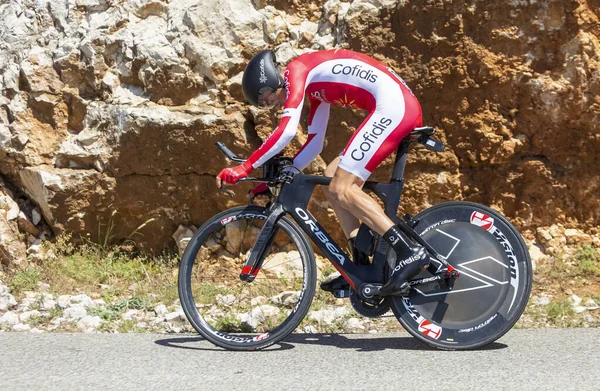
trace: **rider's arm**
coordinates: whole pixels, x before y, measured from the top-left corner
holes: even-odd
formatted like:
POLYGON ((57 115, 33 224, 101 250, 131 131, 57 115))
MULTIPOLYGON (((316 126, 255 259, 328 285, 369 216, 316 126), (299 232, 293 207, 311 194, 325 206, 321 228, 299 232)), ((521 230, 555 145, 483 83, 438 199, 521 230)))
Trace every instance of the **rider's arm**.
POLYGON ((310 99, 310 111, 308 121, 308 135, 307 140, 294 157, 293 166, 301 170, 307 167, 321 152, 323 148, 325 135, 330 112, 330 104, 316 99, 310 99))
POLYGON ((283 111, 282 118, 279 124, 273 132, 257 150, 250 156, 245 164, 253 169, 260 166, 269 159, 281 151, 295 137, 300 119, 304 98, 306 75, 304 64, 292 61, 289 65, 284 74, 287 95, 283 111))

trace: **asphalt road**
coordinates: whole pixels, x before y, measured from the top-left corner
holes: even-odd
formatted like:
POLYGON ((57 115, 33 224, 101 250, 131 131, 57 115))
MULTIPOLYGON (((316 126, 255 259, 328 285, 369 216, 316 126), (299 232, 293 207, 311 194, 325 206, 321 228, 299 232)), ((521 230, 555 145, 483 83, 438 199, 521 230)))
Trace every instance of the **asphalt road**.
POLYGON ((483 350, 460 352, 439 351, 428 347, 406 334, 356 334, 352 335, 296 334, 289 337, 282 343, 260 352, 232 352, 221 350, 195 335, 105 334, 50 334, 0 333, 0 390, 271 390, 396 390, 400 389, 471 390, 491 389, 498 390, 600 390, 600 329, 522 329, 512 331, 483 350))

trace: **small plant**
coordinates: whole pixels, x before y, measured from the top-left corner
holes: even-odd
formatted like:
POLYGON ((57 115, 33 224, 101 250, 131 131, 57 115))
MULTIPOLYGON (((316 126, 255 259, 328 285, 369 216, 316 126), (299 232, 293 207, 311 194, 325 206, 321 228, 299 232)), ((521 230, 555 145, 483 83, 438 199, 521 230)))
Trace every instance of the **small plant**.
POLYGON ((130 309, 135 309, 139 310, 146 309, 150 308, 150 301, 145 298, 135 297, 130 298, 122 299, 114 303, 109 306, 110 310, 118 312, 123 312, 130 309))
POLYGON ((93 316, 98 316, 102 319, 108 321, 113 321, 118 319, 119 317, 119 312, 116 311, 108 308, 87 308, 87 311, 88 315, 93 316))
POLYGON ((134 237, 137 235, 144 236, 140 231, 147 225, 155 220, 155 218, 151 218, 147 220, 134 229, 129 235, 124 236, 122 232, 116 232, 117 225, 116 221, 117 211, 114 209, 106 223, 98 221, 98 242, 96 243, 87 240, 89 245, 98 249, 101 253, 105 254, 113 250, 116 244, 115 238, 120 237, 124 237, 124 242, 130 245, 135 244, 134 237))
POLYGON ((34 315, 29 318, 28 324, 32 327, 38 327, 44 324, 45 323, 45 319, 41 316, 37 315, 37 316, 34 315))
POLYGON ((596 249, 592 245, 586 244, 579 248, 576 254, 577 268, 577 274, 581 276, 593 276, 600 275, 600 255, 596 249))
POLYGON ((13 278, 11 284, 11 290, 18 293, 30 290, 34 290, 37 286, 40 276, 39 271, 34 268, 30 267, 25 270, 21 272, 16 273, 13 278))
POLYGON ((98 332, 105 333, 110 333, 114 332, 115 328, 115 324, 110 322, 102 322, 100 326, 96 329, 98 332))
POLYGON ((109 219, 108 223, 104 224, 98 221, 98 240, 99 240, 97 244, 100 250, 104 252, 107 252, 115 236, 114 230, 115 226, 115 216, 118 211, 114 210, 109 219))
POLYGON ((554 324, 559 324, 565 318, 573 315, 574 311, 572 306, 570 302, 566 299, 561 299, 557 300, 554 300, 549 303, 547 307, 547 315, 550 322, 554 324))
POLYGON ((54 242, 46 241, 42 242, 42 249, 47 250, 44 252, 51 252, 59 256, 64 256, 73 254, 75 251, 75 246, 72 241, 72 233, 65 233, 56 237, 56 239, 54 242))
POLYGON ((52 307, 48 312, 48 313, 50 316, 50 318, 54 318, 59 317, 63 314, 64 310, 62 308, 58 307, 52 307))
POLYGON ((112 302, 122 294, 122 290, 118 288, 108 288, 110 289, 103 290, 102 293, 101 298, 107 303, 108 303, 112 302))
POLYGON ((564 278, 565 276, 569 274, 568 265, 565 263, 563 254, 559 254, 554 258, 552 266, 549 272, 550 277, 556 279, 564 278))
POLYGON ((30 303, 29 308, 31 310, 41 310, 41 302, 40 300, 36 300, 36 301, 30 303))
POLYGON ((130 333, 144 331, 137 326, 137 321, 133 320, 125 320, 117 326, 117 331, 120 333, 130 333))
POLYGON ((162 302, 165 303, 172 303, 179 298, 177 282, 175 281, 169 281, 156 289, 160 295, 154 300, 156 304, 162 302))
POLYGON ((321 273, 321 277, 322 279, 328 276, 337 271, 332 265, 328 264, 322 269, 321 273))
POLYGON ((218 319, 216 323, 215 328, 216 329, 223 332, 254 332, 253 328, 249 324, 243 323, 236 319, 233 315, 229 315, 218 319))
POLYGON ((217 286, 213 284, 206 283, 199 286, 195 291, 194 297, 197 297, 197 303, 215 303, 217 294, 227 294, 227 289, 222 287, 217 286))

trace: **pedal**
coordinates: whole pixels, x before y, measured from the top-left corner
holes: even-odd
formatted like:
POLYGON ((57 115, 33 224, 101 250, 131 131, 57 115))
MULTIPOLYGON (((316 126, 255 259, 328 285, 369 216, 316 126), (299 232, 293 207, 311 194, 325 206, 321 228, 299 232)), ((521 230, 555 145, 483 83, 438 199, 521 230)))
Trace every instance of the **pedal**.
POLYGON ((339 290, 335 290, 331 293, 333 293, 334 297, 339 298, 348 298, 350 295, 350 290, 348 289, 337 289, 339 290))

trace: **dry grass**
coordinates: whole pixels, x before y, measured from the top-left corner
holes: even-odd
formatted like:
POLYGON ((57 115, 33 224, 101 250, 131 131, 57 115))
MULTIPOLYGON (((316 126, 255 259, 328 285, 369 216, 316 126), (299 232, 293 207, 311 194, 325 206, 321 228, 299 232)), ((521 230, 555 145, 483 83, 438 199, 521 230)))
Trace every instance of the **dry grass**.
POLYGON ((50 285, 50 292, 54 294, 75 294, 84 293, 94 298, 103 298, 107 303, 123 298, 138 298, 147 302, 151 305, 162 302, 166 304, 172 303, 178 298, 177 285, 178 258, 173 254, 151 257, 134 252, 132 247, 99 245, 88 243, 78 247, 73 246, 68 237, 61 237, 53 243, 46 242, 41 252, 47 256, 29 263, 26 270, 9 272, 7 276, 14 294, 18 299, 27 291, 35 290, 39 281, 50 285))

